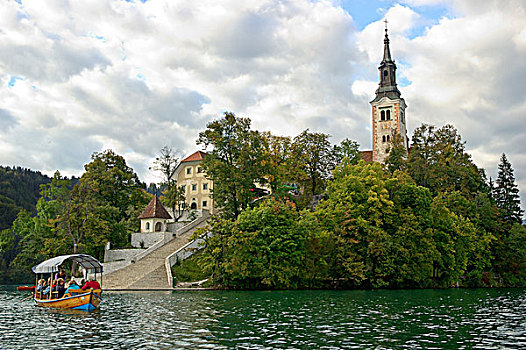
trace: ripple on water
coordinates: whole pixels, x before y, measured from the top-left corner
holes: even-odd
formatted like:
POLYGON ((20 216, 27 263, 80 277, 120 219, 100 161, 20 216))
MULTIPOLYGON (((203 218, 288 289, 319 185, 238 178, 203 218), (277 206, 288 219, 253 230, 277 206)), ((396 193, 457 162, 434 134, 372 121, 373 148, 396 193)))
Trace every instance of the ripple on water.
POLYGON ((101 309, 90 313, 68 310, 52 310, 35 307, 31 300, 23 300, 26 295, 4 286, 0 291, 0 349, 26 349, 30 347, 52 349, 193 349, 197 348, 218 349, 266 349, 281 348, 296 349, 317 348, 324 349, 359 348, 392 349, 470 348, 481 349, 526 347, 526 290, 476 290, 336 291, 233 292, 125 293, 106 293, 101 309))

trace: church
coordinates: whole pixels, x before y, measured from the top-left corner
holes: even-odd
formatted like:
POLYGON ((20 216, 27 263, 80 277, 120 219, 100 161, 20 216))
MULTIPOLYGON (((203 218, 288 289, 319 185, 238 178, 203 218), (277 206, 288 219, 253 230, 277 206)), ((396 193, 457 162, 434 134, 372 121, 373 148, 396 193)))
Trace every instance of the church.
POLYGON ((379 72, 379 85, 375 93, 375 97, 370 103, 372 107, 372 151, 362 151, 362 158, 367 162, 371 161, 384 163, 388 155, 388 151, 391 141, 396 133, 400 135, 404 146, 408 151, 409 147, 409 141, 407 135, 407 128, 405 111, 407 106, 396 84, 396 65, 391 56, 387 26, 386 22, 384 42, 383 58, 378 68, 379 72))

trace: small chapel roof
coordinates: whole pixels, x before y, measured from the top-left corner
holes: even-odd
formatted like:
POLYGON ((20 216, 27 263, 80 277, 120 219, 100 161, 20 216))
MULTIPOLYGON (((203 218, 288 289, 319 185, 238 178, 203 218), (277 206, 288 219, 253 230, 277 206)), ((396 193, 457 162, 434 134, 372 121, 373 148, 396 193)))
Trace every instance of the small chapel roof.
POLYGON ((203 160, 203 159, 206 155, 206 153, 201 151, 197 151, 195 152, 186 158, 181 161, 181 163, 185 162, 198 161, 203 160))
POLYGON ((155 195, 147 206, 143 211, 138 218, 139 219, 155 218, 170 219, 172 218, 170 214, 167 211, 159 199, 157 195, 155 195))

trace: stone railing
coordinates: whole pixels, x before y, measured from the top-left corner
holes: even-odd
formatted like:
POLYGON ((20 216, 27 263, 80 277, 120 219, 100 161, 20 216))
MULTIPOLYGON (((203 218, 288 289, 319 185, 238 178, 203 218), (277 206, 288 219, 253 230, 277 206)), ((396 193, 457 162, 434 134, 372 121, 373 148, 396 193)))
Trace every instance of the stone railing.
POLYGON ((171 235, 163 237, 164 239, 156 243, 152 246, 137 255, 133 258, 133 262, 136 262, 142 259, 152 253, 156 250, 172 240, 176 237, 180 236, 197 226, 208 219, 209 215, 209 211, 203 211, 203 216, 196 219, 179 229, 171 235))
MULTIPOLYGON (((204 238, 199 238, 189 242, 185 245, 173 253, 168 256, 165 260, 165 267, 167 275, 168 282, 171 288, 173 288, 173 276, 171 268, 176 262, 184 260, 191 256, 195 251, 199 249, 201 245, 204 241, 204 238)), ((209 216, 209 212, 207 210, 206 216, 203 212, 203 219, 199 224, 204 223, 209 216)), ((195 225, 194 228, 198 226, 199 225, 195 225)), ((210 235, 208 233, 207 237, 210 235)))

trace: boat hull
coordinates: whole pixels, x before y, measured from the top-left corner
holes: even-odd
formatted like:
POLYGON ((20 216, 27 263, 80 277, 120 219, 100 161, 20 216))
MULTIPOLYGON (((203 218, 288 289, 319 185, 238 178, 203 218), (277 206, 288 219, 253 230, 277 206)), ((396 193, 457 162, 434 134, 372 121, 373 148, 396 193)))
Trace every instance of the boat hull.
POLYGON ((68 309, 82 310, 87 311, 91 311, 97 309, 102 299, 100 290, 92 290, 90 291, 83 291, 81 294, 77 293, 73 296, 69 296, 58 299, 42 299, 37 297, 33 298, 38 306, 53 308, 68 309))

